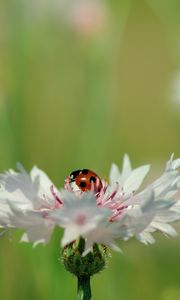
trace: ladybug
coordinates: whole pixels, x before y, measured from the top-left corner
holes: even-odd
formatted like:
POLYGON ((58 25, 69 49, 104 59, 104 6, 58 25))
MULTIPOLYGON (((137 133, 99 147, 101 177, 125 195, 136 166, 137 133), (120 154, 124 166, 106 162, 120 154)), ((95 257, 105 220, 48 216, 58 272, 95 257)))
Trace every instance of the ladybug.
POLYGON ((94 172, 88 169, 80 169, 82 170, 77 170, 72 172, 69 177, 69 182, 71 186, 74 190, 79 190, 79 189, 84 192, 86 192, 92 190, 96 193, 100 192, 102 188, 103 187, 102 182, 98 175, 94 172))

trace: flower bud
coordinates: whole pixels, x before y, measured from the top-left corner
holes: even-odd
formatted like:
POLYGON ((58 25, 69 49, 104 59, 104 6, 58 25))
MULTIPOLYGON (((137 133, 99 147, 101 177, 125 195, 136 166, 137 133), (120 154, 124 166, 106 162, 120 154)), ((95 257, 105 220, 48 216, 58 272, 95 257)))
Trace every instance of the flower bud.
POLYGON ((108 257, 110 257, 110 255, 107 249, 104 245, 100 244, 94 244, 92 250, 85 255, 83 254, 85 249, 85 241, 83 238, 79 238, 79 239, 69 244, 63 249, 62 256, 62 260, 66 270, 75 275, 79 278, 84 277, 89 277, 103 270, 107 265, 108 257))

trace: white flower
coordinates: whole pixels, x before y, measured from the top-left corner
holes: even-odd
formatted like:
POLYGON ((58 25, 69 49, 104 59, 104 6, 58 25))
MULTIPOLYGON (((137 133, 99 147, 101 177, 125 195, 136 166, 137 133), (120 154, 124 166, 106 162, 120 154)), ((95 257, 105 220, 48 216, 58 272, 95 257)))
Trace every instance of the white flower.
POLYGON ((146 165, 133 170, 128 156, 125 154, 123 162, 122 172, 120 172, 117 166, 113 164, 110 173, 110 185, 105 180, 102 190, 96 194, 92 191, 84 192, 74 189, 68 184, 68 179, 65 183, 65 189, 58 191, 44 172, 34 167, 31 171, 29 176, 21 166, 19 174, 11 170, 0 177, 1 190, 0 195, 0 223, 2 227, 13 227, 22 228, 26 231, 22 238, 23 241, 31 241, 35 244, 48 241, 55 225, 61 226, 64 230, 64 234, 61 242, 62 248, 82 236, 86 242, 85 252, 89 251, 92 247, 94 243, 100 243, 111 247, 117 251, 116 240, 120 239, 127 240, 133 236, 145 244, 155 242, 152 233, 157 230, 162 232, 167 235, 176 236, 176 231, 169 223, 180 220, 180 201, 176 200, 176 194, 180 185, 180 174, 178 170, 180 166, 180 159, 173 160, 173 155, 167 163, 165 170, 161 176, 142 191, 137 194, 137 191, 149 170, 150 166, 146 165))
POLYGON ((82 194, 78 196, 73 193, 68 191, 63 191, 61 197, 63 204, 63 208, 59 208, 51 212, 49 215, 57 224, 65 229, 63 238, 61 242, 62 246, 64 246, 69 243, 76 239, 80 236, 86 236, 86 234, 93 231, 93 230, 97 230, 98 226, 99 226, 100 222, 105 221, 107 222, 108 217, 110 217, 110 212, 107 208, 103 208, 99 209, 96 204, 96 199, 95 195, 91 192, 87 192, 82 194))
POLYGON ((44 0, 32 0, 27 2, 24 7, 24 12, 26 15, 26 19, 29 20, 29 23, 32 27, 37 21, 40 22, 45 18, 48 19, 48 16, 53 16, 53 18, 59 21, 72 29, 76 32, 86 36, 93 35, 98 33, 102 33, 106 26, 108 22, 109 13, 105 0, 50 0, 52 1, 44 0))
POLYGON ((100 32, 104 29, 107 22, 107 11, 105 2, 101 0, 76 0, 69 8, 69 24, 77 31, 86 35, 91 34, 95 34, 100 32))
POLYGON ((19 173, 12 170, 7 171, 5 174, 0 175, 0 183, 1 187, 0 194, 0 227, 12 227, 22 228, 26 230, 26 232, 21 239, 24 241, 31 241, 36 244, 39 242, 47 242, 49 239, 54 226, 50 219, 46 219, 47 211, 55 208, 60 205, 56 200, 51 192, 52 183, 45 173, 36 167, 31 170, 30 175, 26 173, 22 166, 18 165, 19 173))

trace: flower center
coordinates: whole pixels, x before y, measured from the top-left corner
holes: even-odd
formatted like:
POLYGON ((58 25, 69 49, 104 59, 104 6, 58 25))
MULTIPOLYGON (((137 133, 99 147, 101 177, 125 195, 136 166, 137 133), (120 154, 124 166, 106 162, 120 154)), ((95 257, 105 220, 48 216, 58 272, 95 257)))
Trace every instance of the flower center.
POLYGON ((75 220, 76 224, 80 225, 84 225, 86 220, 86 216, 82 214, 79 214, 75 220))

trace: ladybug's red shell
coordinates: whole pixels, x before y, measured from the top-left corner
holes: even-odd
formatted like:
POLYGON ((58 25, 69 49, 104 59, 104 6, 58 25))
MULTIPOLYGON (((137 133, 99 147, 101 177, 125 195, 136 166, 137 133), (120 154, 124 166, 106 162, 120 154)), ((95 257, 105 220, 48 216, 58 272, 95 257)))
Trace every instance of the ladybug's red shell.
POLYGON ((97 193, 98 191, 99 193, 102 188, 102 182, 98 175, 94 172, 88 169, 81 169, 83 170, 79 170, 73 171, 70 175, 70 184, 71 184, 75 183, 78 188, 84 192, 91 190, 92 190, 97 193))

